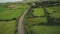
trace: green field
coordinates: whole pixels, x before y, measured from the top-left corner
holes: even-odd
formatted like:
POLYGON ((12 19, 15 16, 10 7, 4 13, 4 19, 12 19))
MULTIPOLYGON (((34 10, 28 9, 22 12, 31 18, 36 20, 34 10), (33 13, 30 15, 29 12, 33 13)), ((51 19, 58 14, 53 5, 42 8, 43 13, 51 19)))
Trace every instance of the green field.
POLYGON ((42 18, 30 18, 26 19, 27 23, 34 24, 41 24, 39 23, 47 24, 47 19, 44 17, 40 17, 42 18))
POLYGON ((28 6, 19 6, 21 5, 17 6, 19 5, 16 6, 20 8, 14 8, 16 9, 12 8, 14 9, 10 8, 2 7, 0 6, 1 7, 0 10, 0 20, 10 19, 14 18, 18 18, 23 12, 27 7, 28 6))
POLYGON ((36 34, 60 34, 60 26, 33 26, 32 29, 33 33, 36 34))
POLYGON ((36 9, 32 9, 34 10, 33 15, 36 16, 44 16, 44 12, 43 8, 34 8, 36 9))
POLYGON ((16 29, 16 20, 11 20, 13 21, 0 21, 0 34, 14 34, 16 29))
POLYGON ((60 18, 60 6, 56 6, 52 7, 46 8, 48 11, 48 13, 52 13, 49 15, 54 18, 60 18), (54 11, 55 11, 55 12, 54 13, 54 11))

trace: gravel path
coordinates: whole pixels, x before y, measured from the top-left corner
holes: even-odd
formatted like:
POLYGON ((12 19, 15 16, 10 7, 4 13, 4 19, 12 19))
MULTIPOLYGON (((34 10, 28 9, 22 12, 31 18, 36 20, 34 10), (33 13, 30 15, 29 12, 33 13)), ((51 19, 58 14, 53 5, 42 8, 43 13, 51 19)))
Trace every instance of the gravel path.
POLYGON ((19 19, 18 26, 18 34, 24 34, 24 24, 23 26, 24 15, 26 15, 26 14, 30 8, 29 8, 26 10, 25 11, 19 19))

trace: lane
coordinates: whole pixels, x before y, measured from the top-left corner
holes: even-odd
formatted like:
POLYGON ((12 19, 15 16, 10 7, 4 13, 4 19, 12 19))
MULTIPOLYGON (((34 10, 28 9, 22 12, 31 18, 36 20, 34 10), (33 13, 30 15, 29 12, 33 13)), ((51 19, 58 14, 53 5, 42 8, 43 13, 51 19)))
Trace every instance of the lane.
POLYGON ((27 10, 26 9, 20 18, 19 17, 18 26, 18 34, 24 34, 24 28, 23 23, 24 17, 30 8, 30 6, 27 10))

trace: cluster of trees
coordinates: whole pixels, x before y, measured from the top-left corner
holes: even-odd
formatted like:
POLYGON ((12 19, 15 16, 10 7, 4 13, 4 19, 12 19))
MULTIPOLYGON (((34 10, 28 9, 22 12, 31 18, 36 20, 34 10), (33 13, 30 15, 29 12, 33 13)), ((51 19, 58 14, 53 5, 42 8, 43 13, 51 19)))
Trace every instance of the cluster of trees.
POLYGON ((34 8, 41 6, 45 6, 49 7, 56 6, 60 6, 60 2, 58 1, 44 1, 42 2, 34 2, 26 3, 29 5, 33 7, 34 8), (32 4, 35 3, 35 5, 32 4))
POLYGON ((60 25, 60 18, 51 18, 49 23, 47 24, 50 25, 60 25))

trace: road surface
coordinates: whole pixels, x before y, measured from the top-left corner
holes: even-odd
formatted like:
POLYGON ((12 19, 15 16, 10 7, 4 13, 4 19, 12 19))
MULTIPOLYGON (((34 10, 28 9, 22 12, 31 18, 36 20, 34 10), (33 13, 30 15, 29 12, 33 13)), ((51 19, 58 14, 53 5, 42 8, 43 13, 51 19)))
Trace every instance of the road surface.
POLYGON ((26 9, 28 10, 25 10, 21 17, 19 18, 18 25, 18 34, 24 34, 24 24, 23 26, 24 15, 26 15, 26 14, 30 8, 26 9))

